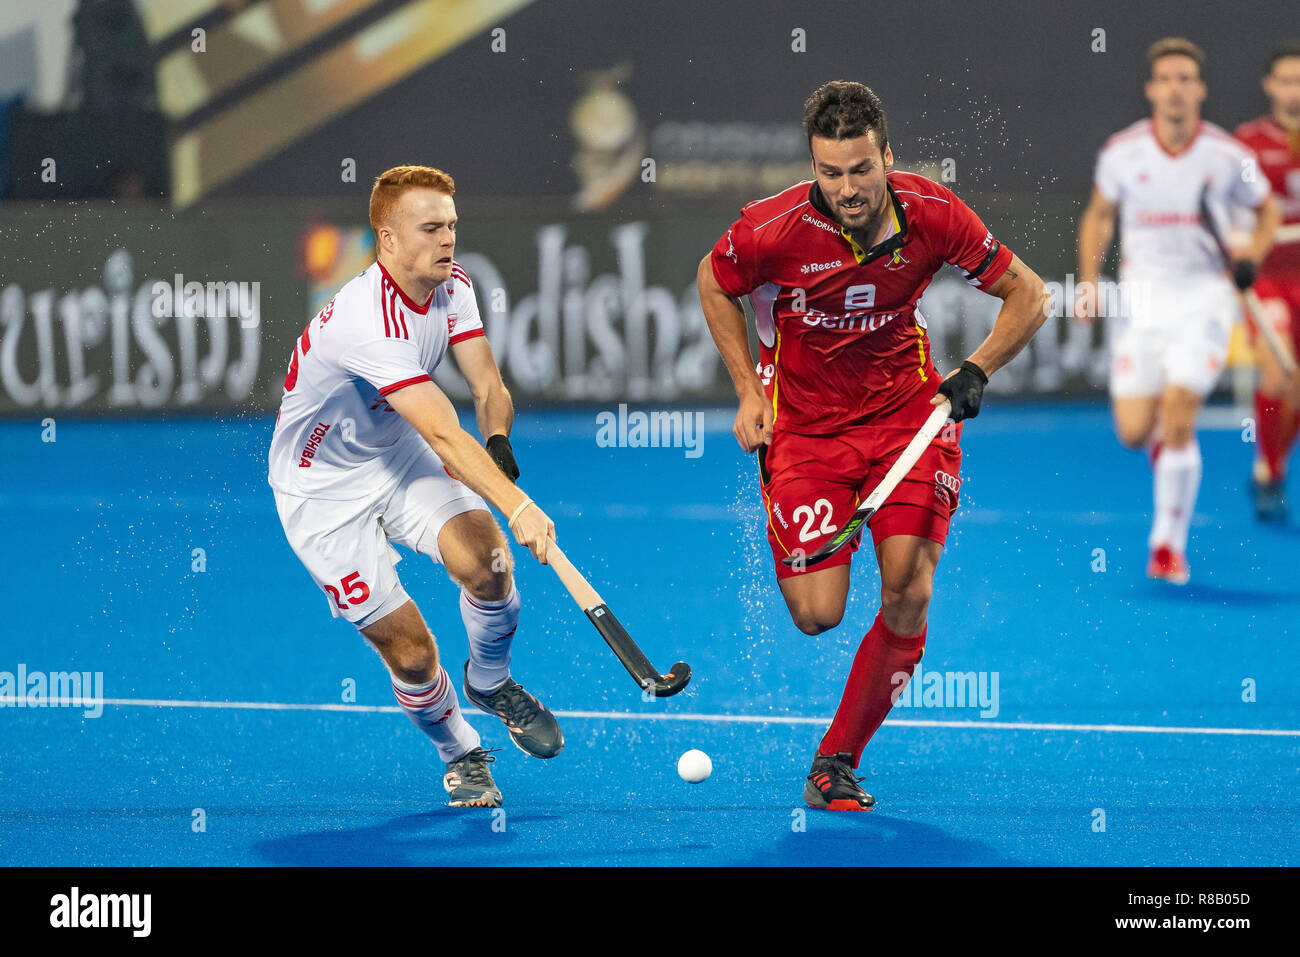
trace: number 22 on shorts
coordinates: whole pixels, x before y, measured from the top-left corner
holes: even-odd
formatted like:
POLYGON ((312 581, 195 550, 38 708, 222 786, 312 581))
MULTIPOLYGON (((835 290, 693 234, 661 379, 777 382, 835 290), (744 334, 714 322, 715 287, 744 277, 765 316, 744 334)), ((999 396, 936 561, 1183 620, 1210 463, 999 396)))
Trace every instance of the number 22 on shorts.
POLYGON ((337 608, 346 611, 349 605, 354 607, 363 604, 370 596, 370 590, 367 584, 359 579, 360 572, 353 572, 341 580, 342 593, 331 585, 327 585, 323 588, 328 592, 337 608), (343 598, 347 599, 346 604, 343 598))
POLYGON ((793 518, 796 523, 804 522, 799 534, 799 542, 806 542, 837 531, 839 527, 830 523, 833 509, 828 499, 819 497, 812 506, 806 505, 798 506, 793 512, 793 518), (819 527, 814 528, 814 523, 820 517, 821 522, 819 527))

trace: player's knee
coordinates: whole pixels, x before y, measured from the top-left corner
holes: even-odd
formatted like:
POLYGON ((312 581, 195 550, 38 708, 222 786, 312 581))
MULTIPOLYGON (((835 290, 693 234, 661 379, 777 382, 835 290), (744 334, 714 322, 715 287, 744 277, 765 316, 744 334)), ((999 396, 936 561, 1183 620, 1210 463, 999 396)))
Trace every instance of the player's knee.
POLYGON ((1281 398, 1291 390, 1287 387, 1292 385, 1281 371, 1271 366, 1267 366, 1260 369, 1257 390, 1261 396, 1267 399, 1274 400, 1281 398))
POLYGON ((1190 423, 1181 422, 1167 425, 1164 443, 1168 448, 1180 448, 1190 443, 1194 436, 1194 426, 1190 423))
POLYGON ((411 684, 420 684, 432 680, 437 673, 439 665, 437 649, 432 637, 426 633, 424 637, 412 636, 404 641, 396 642, 390 645, 385 656, 388 666, 396 678, 411 684))
POLYGON ((1142 448, 1148 439, 1150 430, 1146 428, 1138 428, 1125 424, 1118 424, 1116 430, 1118 439, 1123 446, 1131 450, 1137 450, 1142 448))
POLYGON ((511 553, 500 530, 487 512, 475 510, 455 517, 440 533, 440 544, 444 563, 450 576, 474 598, 481 601, 500 601, 508 596, 513 585, 511 553), (451 542, 444 542, 442 538, 450 533, 453 537, 451 542))
POLYGON ((812 636, 821 634, 838 626, 842 620, 844 609, 819 608, 814 606, 797 606, 790 609, 793 622, 798 629, 805 634, 812 636))
POLYGON ((843 616, 820 616, 815 614, 793 615, 794 623, 798 629, 806 635, 815 636, 830 630, 838 626, 843 616))
POLYGON ((513 582, 508 550, 500 550, 494 549, 491 555, 483 556, 475 565, 460 576, 461 583, 470 596, 481 601, 501 601, 509 595, 513 582))
POLYGON ((906 582, 882 585, 882 605, 887 612, 901 616, 907 619, 924 621, 932 594, 932 582, 930 576, 922 574, 913 576, 906 582))

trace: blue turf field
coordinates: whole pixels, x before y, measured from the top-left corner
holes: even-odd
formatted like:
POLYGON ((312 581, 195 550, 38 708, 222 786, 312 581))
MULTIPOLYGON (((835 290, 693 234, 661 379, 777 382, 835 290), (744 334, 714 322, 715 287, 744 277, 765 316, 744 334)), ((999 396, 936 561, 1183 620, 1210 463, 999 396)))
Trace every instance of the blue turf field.
MULTIPOLYGON (((810 639, 792 628, 774 583, 752 468, 730 438, 730 412, 712 415, 701 458, 676 450, 598 448, 594 413, 520 413, 514 436, 525 488, 557 519, 560 542, 662 668, 683 656, 696 670, 690 689, 673 700, 646 703, 551 573, 515 549, 524 604, 513 673, 560 713, 569 744, 551 763, 525 758, 494 719, 471 715, 497 756, 506 814, 447 808, 434 748, 394 707, 384 667, 347 624, 335 620, 283 539, 263 473, 272 420, 58 423, 57 443, 41 443, 37 421, 0 424, 6 598, 0 671, 103 671, 107 705, 98 719, 72 708, 0 709, 0 864, 1300 864, 1300 662, 1292 623, 1300 612, 1295 563, 1300 527, 1258 528, 1242 489, 1252 451, 1235 431, 1202 431, 1206 472, 1189 550, 1193 583, 1182 591, 1143 579, 1151 477, 1143 456, 1119 449, 1102 408, 990 406, 966 429, 963 501, 937 578, 924 668, 998 675, 998 714, 981 717, 979 708, 898 708, 867 749, 862 771, 879 804, 870 814, 799 813, 803 775, 857 645, 877 606, 874 558, 861 551, 849 612, 841 629, 810 639), (675 757, 694 746, 713 756, 712 779, 692 787, 675 776, 675 757), (303 709, 193 706, 193 701, 307 705, 303 709), (191 571, 192 549, 206 550, 206 572, 191 571), (342 703, 345 681, 355 679, 356 705, 342 703)), ((458 676, 466 648, 453 588, 428 560, 409 555, 398 567, 458 676)))

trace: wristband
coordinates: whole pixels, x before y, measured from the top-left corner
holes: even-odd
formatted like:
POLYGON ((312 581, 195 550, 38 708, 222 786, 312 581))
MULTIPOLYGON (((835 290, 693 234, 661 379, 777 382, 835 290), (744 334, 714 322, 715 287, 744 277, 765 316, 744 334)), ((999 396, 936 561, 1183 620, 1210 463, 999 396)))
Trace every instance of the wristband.
POLYGON ((510 442, 507 436, 499 432, 488 437, 486 441, 486 448, 490 456, 498 467, 512 482, 516 482, 520 475, 520 471, 513 454, 510 442))
POLYGON ((531 498, 527 498, 513 512, 508 521, 508 526, 513 532, 513 525, 521 513, 530 505, 535 504, 531 498))
POLYGON ((960 368, 966 370, 979 378, 983 384, 988 385, 988 378, 984 371, 976 364, 969 360, 965 360, 961 364, 960 368))
POLYGON ((1234 263, 1232 268, 1233 280, 1239 290, 1244 291, 1253 285, 1257 276, 1257 264, 1251 260, 1243 258, 1234 263))

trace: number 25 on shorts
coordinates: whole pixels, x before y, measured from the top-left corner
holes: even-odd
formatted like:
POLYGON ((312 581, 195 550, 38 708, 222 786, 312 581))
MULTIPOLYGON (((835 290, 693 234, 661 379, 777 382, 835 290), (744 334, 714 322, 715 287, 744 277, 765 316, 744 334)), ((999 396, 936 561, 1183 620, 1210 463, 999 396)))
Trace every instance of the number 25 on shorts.
POLYGON ((360 572, 353 572, 341 580, 342 593, 331 585, 327 585, 323 588, 328 592, 337 608, 346 612, 349 605, 356 607, 364 603, 370 596, 370 590, 367 584, 359 579, 360 572), (343 598, 347 599, 346 604, 343 598))

